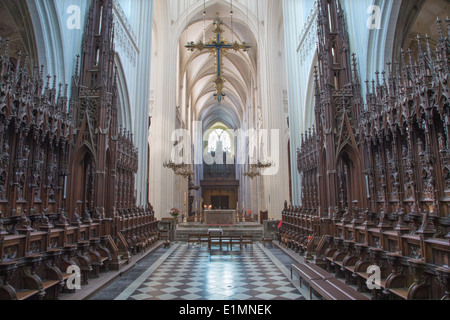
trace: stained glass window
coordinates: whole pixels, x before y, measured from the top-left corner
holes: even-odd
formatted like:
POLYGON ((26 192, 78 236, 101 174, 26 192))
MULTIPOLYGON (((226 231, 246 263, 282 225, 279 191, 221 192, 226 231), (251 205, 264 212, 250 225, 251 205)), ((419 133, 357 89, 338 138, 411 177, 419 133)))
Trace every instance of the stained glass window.
POLYGON ((209 153, 213 152, 217 152, 216 151, 218 144, 218 142, 221 142, 223 151, 227 152, 231 152, 231 141, 230 136, 225 130, 221 129, 214 129, 209 136, 208 141, 208 151, 209 153))

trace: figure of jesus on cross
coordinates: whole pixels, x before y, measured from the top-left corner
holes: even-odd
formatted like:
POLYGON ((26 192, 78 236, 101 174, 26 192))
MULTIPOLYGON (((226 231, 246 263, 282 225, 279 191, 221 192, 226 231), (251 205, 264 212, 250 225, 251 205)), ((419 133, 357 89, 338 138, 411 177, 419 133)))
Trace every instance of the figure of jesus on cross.
POLYGON ((223 63, 222 59, 228 50, 232 50, 237 51, 241 50, 244 52, 248 51, 251 47, 248 43, 244 42, 241 44, 236 41, 234 43, 230 43, 222 39, 222 35, 224 31, 223 27, 223 22, 220 18, 216 18, 213 24, 216 27, 212 30, 216 34, 216 38, 207 43, 200 42, 196 44, 192 41, 187 44, 186 47, 188 50, 193 51, 196 49, 202 51, 206 49, 211 51, 211 55, 212 54, 216 56, 216 61, 217 73, 216 77, 213 82, 215 84, 216 92, 214 95, 217 99, 220 105, 222 99, 225 95, 223 92, 225 81, 222 75, 223 63))

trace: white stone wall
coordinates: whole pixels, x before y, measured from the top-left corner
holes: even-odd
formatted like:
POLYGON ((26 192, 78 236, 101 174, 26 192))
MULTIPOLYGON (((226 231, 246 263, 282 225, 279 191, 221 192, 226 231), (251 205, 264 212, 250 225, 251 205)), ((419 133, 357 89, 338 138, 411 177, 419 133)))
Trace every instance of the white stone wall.
POLYGON ((283 0, 284 22, 286 42, 287 76, 289 85, 288 87, 290 135, 292 194, 292 205, 301 205, 301 177, 297 169, 297 150, 301 145, 301 134, 314 124, 314 66, 317 60, 316 54, 317 38, 317 3, 313 0, 300 1, 292 0, 283 0))

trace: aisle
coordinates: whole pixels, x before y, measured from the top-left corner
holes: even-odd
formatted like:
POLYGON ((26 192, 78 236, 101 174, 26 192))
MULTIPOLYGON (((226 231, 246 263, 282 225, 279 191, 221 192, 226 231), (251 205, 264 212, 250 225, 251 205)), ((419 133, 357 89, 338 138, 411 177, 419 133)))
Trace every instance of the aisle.
POLYGON ((128 274, 100 292, 91 299, 98 300, 254 300, 303 300, 305 299, 287 277, 285 266, 272 254, 260 244, 256 244, 237 254, 230 255, 225 253, 210 255, 206 247, 190 246, 186 244, 175 244, 169 249, 160 248, 152 258, 144 259, 130 277, 128 274))

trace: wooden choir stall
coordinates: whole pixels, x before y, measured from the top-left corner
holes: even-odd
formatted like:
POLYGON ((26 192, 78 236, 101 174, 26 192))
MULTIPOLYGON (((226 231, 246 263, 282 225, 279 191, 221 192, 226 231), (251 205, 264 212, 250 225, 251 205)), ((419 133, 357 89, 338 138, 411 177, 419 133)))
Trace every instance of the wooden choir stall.
POLYGON ((374 81, 366 82, 366 105, 360 95, 361 87, 357 74, 357 57, 349 57, 349 44, 342 9, 337 1, 332 1, 330 6, 323 0, 318 2, 319 65, 315 75, 315 127, 305 133, 298 155, 298 169, 302 176, 302 206, 284 206, 282 226, 279 231, 280 240, 283 245, 305 256, 308 262, 322 267, 332 274, 357 287, 362 292, 370 292, 373 299, 449 299, 449 286, 450 222, 449 218, 450 184, 449 80, 448 50, 450 34, 444 35, 443 30, 450 30, 440 21, 436 22, 440 34, 433 48, 427 38, 425 44, 417 38, 418 53, 414 61, 409 53, 401 52, 400 61, 389 64, 386 71, 376 73, 374 81), (378 277, 378 288, 370 290, 365 282, 376 273, 378 277))
POLYGON ((71 274, 69 266, 77 266, 81 271, 82 284, 87 284, 90 278, 99 277, 101 272, 120 269, 130 258, 131 254, 144 251, 157 242, 157 222, 151 205, 137 207, 134 195, 134 177, 138 168, 137 151, 134 147, 131 134, 118 127, 117 77, 114 65, 112 0, 92 1, 83 40, 82 55, 77 58, 77 67, 73 78, 71 98, 68 97, 67 85, 56 84, 56 78, 44 77, 44 67, 40 68, 30 65, 28 56, 20 55, 18 60, 9 59, 9 40, 0 41, 0 146, 0 299, 20 300, 31 299, 57 299, 71 274), (101 32, 98 23, 99 16, 103 19, 101 32))

